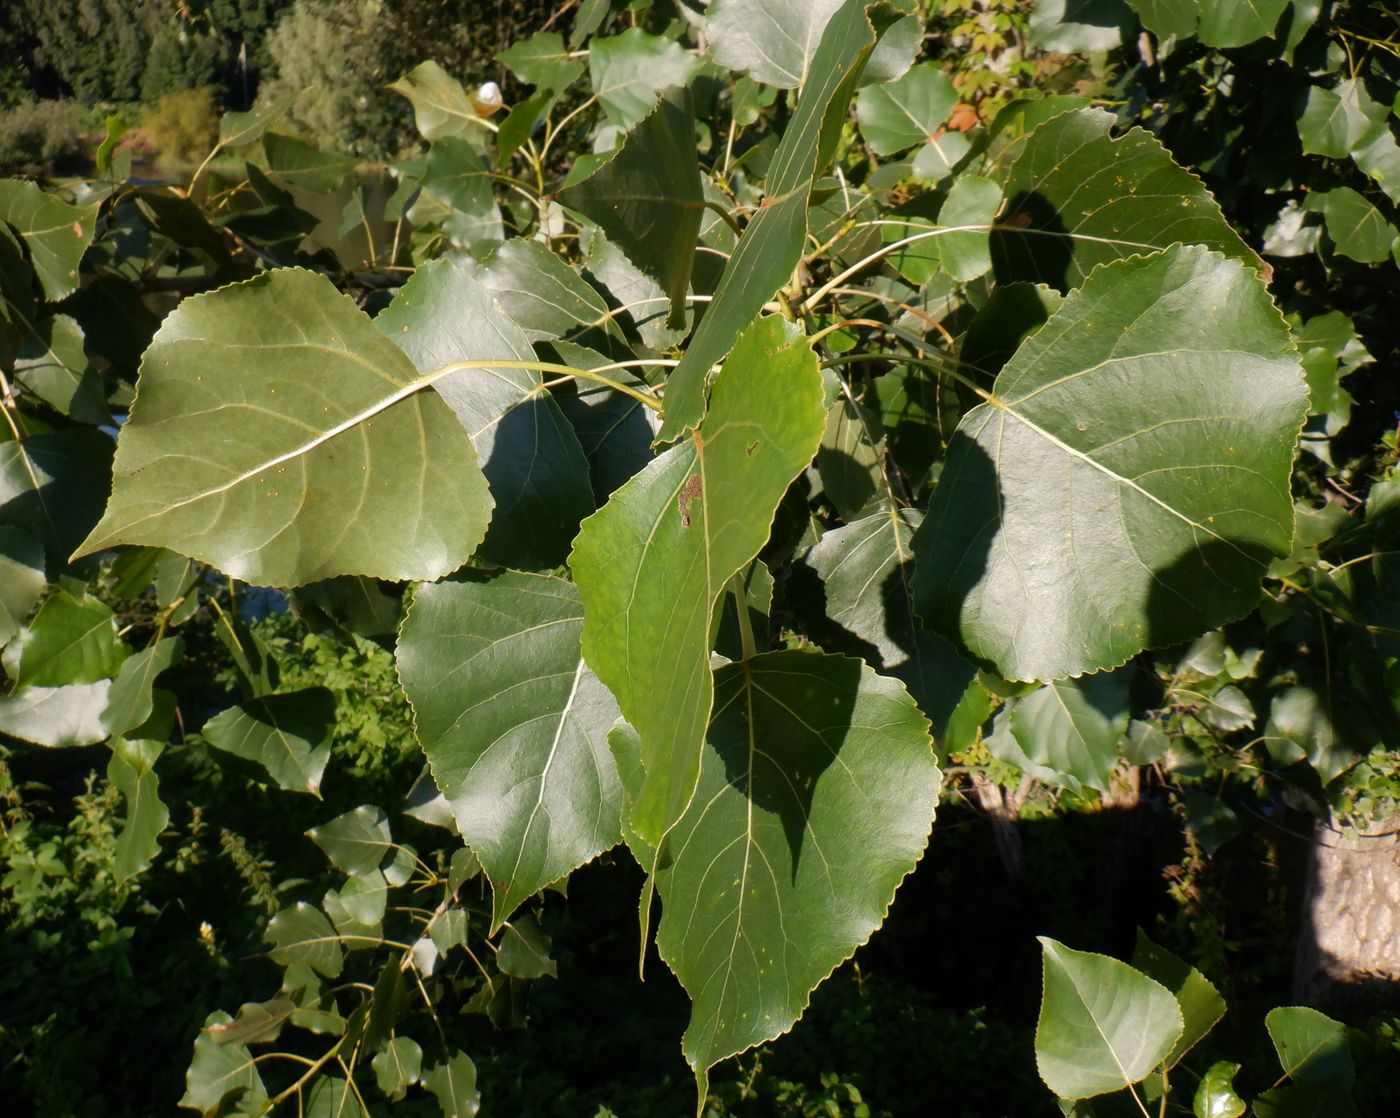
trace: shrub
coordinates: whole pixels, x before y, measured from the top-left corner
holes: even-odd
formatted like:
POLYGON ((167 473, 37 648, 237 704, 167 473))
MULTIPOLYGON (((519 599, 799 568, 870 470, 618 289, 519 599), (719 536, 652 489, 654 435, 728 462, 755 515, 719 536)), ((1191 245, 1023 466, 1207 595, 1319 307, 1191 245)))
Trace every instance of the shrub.
POLYGON ((83 147, 79 135, 81 110, 74 102, 51 100, 22 100, 12 108, 0 112, 0 167, 7 170, 37 167, 46 164, 63 163, 82 156, 83 147))
POLYGON ((210 89, 202 87, 198 89, 166 93, 142 116, 141 127, 164 161, 179 163, 195 162, 207 153, 217 139, 219 119, 210 89))

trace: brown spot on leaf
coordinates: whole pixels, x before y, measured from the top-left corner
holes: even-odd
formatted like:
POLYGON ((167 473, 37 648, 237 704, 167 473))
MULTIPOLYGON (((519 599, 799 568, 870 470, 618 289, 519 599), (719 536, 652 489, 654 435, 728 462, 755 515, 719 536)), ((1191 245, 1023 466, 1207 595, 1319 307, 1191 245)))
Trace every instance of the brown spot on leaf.
POLYGON ((678 504, 680 511, 682 527, 689 527, 691 523, 690 508, 691 502, 701 497, 703 492, 703 486, 699 475, 691 475, 683 485, 678 496, 678 504))

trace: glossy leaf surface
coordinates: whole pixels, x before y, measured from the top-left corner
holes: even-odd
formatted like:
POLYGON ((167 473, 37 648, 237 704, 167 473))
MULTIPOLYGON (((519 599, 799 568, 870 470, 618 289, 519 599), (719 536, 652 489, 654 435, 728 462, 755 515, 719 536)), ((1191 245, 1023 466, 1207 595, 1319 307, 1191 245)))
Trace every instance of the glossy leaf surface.
POLYGON ((741 338, 715 382, 710 410, 697 434, 659 456, 613 494, 604 508, 583 523, 569 560, 585 607, 583 650, 588 663, 616 697, 623 714, 640 732, 646 777, 633 809, 633 823, 654 844, 686 808, 695 785, 701 745, 711 706, 710 634, 713 608, 728 579, 754 558, 767 539, 774 513, 787 487, 814 455, 825 424, 820 377, 812 350, 793 328, 777 317, 758 319, 741 338))
POLYGON ((446 583, 418 588, 400 634, 397 655, 399 674, 414 711, 418 737, 463 838, 477 854, 493 888, 493 931, 528 897, 618 842, 621 790, 605 735, 619 716, 616 703, 581 658, 583 608, 574 585, 556 577, 508 572, 486 583, 446 583))
POLYGON ((465 561, 484 534, 491 503, 469 437, 447 407, 426 386, 404 354, 323 277, 292 268, 186 300, 166 318, 143 360, 137 400, 119 436, 113 493, 102 521, 80 548, 83 555, 125 543, 167 546, 255 584, 296 585, 346 573, 397 579, 441 576, 465 561))
POLYGON ((1199 248, 1177 249, 1100 268, 1020 349, 998 375, 992 400, 971 410, 959 425, 926 520, 915 538, 917 603, 925 619, 1010 679, 1053 679, 1116 666, 1142 649, 1186 639, 1245 613, 1257 599, 1260 578, 1271 556, 1288 553, 1294 517, 1287 485, 1295 441, 1307 407, 1305 383, 1284 324, 1252 270, 1199 248))

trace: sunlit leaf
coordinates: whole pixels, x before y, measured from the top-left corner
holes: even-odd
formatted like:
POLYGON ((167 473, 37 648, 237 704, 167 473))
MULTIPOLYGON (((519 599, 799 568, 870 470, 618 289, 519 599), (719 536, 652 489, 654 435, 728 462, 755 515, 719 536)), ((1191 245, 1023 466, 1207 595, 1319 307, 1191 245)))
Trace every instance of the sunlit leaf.
POLYGON ((712 696, 709 656, 712 610, 728 579, 755 557, 767 538, 777 504, 791 482, 813 457, 824 426, 821 383, 813 353, 792 327, 777 317, 759 319, 743 334, 715 382, 710 412, 696 434, 653 460, 581 526, 570 561, 585 608, 583 650, 589 664, 616 697, 624 715, 640 732, 646 777, 633 809, 633 824, 652 843, 683 813, 694 787, 712 696))
POLYGON ((29 624, 4 651, 4 666, 17 686, 55 687, 67 684, 89 684, 115 677, 131 650, 118 636, 116 619, 112 610, 95 597, 85 594, 80 600, 60 589, 47 599, 29 624))
POLYGON ((94 236, 97 206, 78 207, 43 191, 34 181, 15 179, 0 179, 0 221, 9 224, 22 237, 46 299, 54 302, 72 293, 78 285, 78 265, 94 236))
POLYGON ((185 642, 179 637, 166 637, 124 660, 110 688, 107 707, 102 716, 102 723, 111 735, 125 734, 143 725, 152 715, 154 708, 153 689, 156 678, 175 663, 182 654, 185 642))
POLYGON ((323 276, 291 268, 185 300, 167 317, 143 360, 137 400, 119 436, 113 493, 102 521, 80 548, 83 555, 124 543, 164 545, 257 584, 295 585, 347 573, 396 579, 439 577, 463 563, 483 536, 491 502, 467 433, 402 352, 323 276))
POLYGON ((96 683, 49 687, 33 687, 23 688, 0 700, 0 731, 33 744, 50 747, 90 745, 104 740, 109 735, 100 718, 107 705, 111 681, 103 680, 96 683))
POLYGON ((398 670, 414 712, 417 735, 462 836, 479 857, 493 888, 493 931, 526 898, 618 842, 621 791, 605 735, 618 717, 617 705, 583 661, 580 649, 583 609, 575 586, 559 578, 508 572, 487 583, 446 583, 418 588, 397 645, 398 670))
POLYGON ((266 933, 267 942, 271 945, 270 956, 277 962, 284 964, 305 963, 327 978, 338 978, 343 965, 344 958, 339 935, 321 911, 305 902, 297 902, 294 906, 280 911, 269 922, 266 933))
POLYGON ((650 35, 635 26, 615 36, 595 38, 589 44, 589 68, 594 92, 611 122, 619 127, 628 128, 640 121, 652 108, 660 91, 670 86, 684 86, 694 74, 699 62, 678 43, 665 37, 650 35))

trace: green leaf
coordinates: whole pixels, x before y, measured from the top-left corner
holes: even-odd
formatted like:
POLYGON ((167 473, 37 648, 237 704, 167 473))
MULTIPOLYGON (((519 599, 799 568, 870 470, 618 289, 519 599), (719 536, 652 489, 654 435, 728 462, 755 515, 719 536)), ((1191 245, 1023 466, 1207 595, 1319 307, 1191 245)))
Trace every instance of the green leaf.
MULTIPOLYGON (((496 510, 481 551, 487 558, 504 565, 549 568, 562 562, 578 522, 594 508, 583 451, 553 397, 543 389, 540 372, 522 369, 472 368, 440 378, 433 385, 469 435, 489 483, 496 510)), ((374 322, 425 373, 460 360, 534 361, 533 349, 519 327, 503 314, 482 282, 448 260, 439 260, 421 267, 374 322)))
POLYGON ((357 1091, 352 1091, 346 1080, 339 1077, 322 1073, 313 1080, 306 1096, 304 1118, 370 1118, 357 1091))
POLYGON ((439 63, 430 60, 422 63, 388 87, 406 97, 412 103, 417 129, 424 139, 434 142, 447 137, 466 136, 479 146, 486 135, 486 126, 476 114, 461 83, 447 73, 439 63))
POLYGON ((110 483, 113 443, 107 435, 91 429, 76 428, 0 442, 0 523, 21 527, 39 539, 51 561, 60 561, 72 551, 100 518, 103 496, 110 483))
POLYGON ((273 916, 266 930, 266 938, 271 947, 270 955, 274 961, 284 965, 304 963, 326 977, 333 979, 339 976, 344 960, 340 937, 322 912, 306 902, 298 902, 292 907, 283 909, 273 916))
POLYGON ((422 1065, 422 1052, 420 1046, 409 1037, 399 1036, 391 1040, 382 1052, 375 1055, 371 1061, 377 1084, 392 1103, 401 1099, 409 1086, 418 1081, 422 1065))
POLYGON ((42 545, 28 532, 14 526, 0 526, 0 648, 8 643, 16 634, 47 585, 44 570, 44 555, 42 545))
POLYGON ((1327 231, 1341 254, 1362 263, 1378 263, 1389 258, 1391 244, 1400 232, 1370 200, 1350 187, 1337 187, 1318 197, 1325 216, 1327 231))
POLYGON ((561 36, 557 32, 541 31, 517 42, 495 56, 497 60, 506 66, 523 82, 560 94, 580 76, 584 68, 583 63, 570 55, 561 36))
POLYGON ((973 657, 1009 678, 1049 680, 1114 667, 1144 648, 1180 642, 1252 610, 1268 561, 1290 550, 1294 518, 1288 483, 1295 439, 1308 406, 1305 382, 1285 326, 1256 273, 1199 247, 1178 248, 1101 267, 1026 341, 997 377, 994 397, 966 414, 954 437, 925 521, 915 538, 915 593, 920 612, 936 630, 959 638, 973 657))
POLYGON ((162 638, 124 661, 110 689, 107 707, 102 716, 102 724, 112 736, 123 735, 145 724, 154 711, 153 689, 156 678, 174 664, 182 655, 185 644, 180 637, 162 638))
POLYGON ((1062 296, 1050 286, 1021 283, 998 285, 973 319, 963 337, 959 359, 963 366, 977 373, 982 384, 989 384, 1024 341, 1041 327, 1062 302, 1062 296))
POLYGON ((296 1002, 285 996, 278 996, 264 1002, 243 1004, 234 1021, 206 1026, 204 1031, 220 1045, 266 1043, 275 1041, 298 1007, 296 1002))
POLYGON ((322 686, 264 696, 230 708, 206 722, 201 733, 216 748, 261 765, 280 788, 307 792, 319 796, 320 783, 330 754, 330 736, 335 723, 336 703, 334 694, 322 686))
POLYGON ((220 133, 219 142, 222 147, 238 147, 252 142, 262 136, 266 129, 281 119, 289 111, 298 94, 292 93, 244 112, 225 112, 220 121, 220 133))
MULTIPOLYGON (((1134 967, 1172 992, 1182 1013, 1184 1029, 1167 1059, 1168 1066, 1174 1066, 1205 1036, 1223 1016, 1226 1010, 1225 1002, 1213 984, 1196 969, 1154 943, 1139 928, 1132 961, 1134 967)), ((1235 1065, 1225 1065, 1232 1070, 1224 1074, 1224 1086, 1228 1089, 1235 1065)))
POLYGON ((990 243, 990 228, 1002 203, 1002 192, 998 184, 989 179, 965 173, 957 178, 939 210, 938 224, 946 229, 964 226, 986 226, 987 230, 948 233, 936 240, 946 271, 961 282, 968 282, 981 276, 991 268, 990 243))
POLYGON ((255 1106, 265 1102, 267 1096, 252 1056, 244 1044, 236 1043, 222 1044, 209 1033, 211 1029, 231 1023, 233 1019, 224 1011, 216 1011, 204 1018, 204 1028, 194 1042, 194 1054, 186 1075, 186 1092, 177 1105, 204 1113, 214 1111, 228 1096, 235 1095, 240 1103, 255 1106))
MULTIPOLYGON (((1200 11, 1200 0, 1127 0, 1131 7, 1136 11, 1143 26, 1160 39, 1172 37, 1185 38, 1195 35, 1200 11)), ((1221 7, 1230 7, 1229 0, 1225 1, 1221 7)))
POLYGON ((1295 1006, 1275 1008, 1265 1016, 1265 1024, 1278 1056, 1282 1069, 1294 1082, 1305 1086, 1349 1090, 1355 1081, 1354 1063, 1347 1036, 1347 1027, 1312 1008, 1295 1006))
POLYGON ((911 170, 915 178, 931 184, 939 183, 947 177, 972 148, 971 143, 961 131, 951 131, 929 140, 913 158, 911 170))
MULTIPOLYGON (((494 196, 492 173, 481 154, 467 139, 444 137, 433 143, 421 183, 423 191, 437 199, 450 210, 443 221, 443 229, 453 244, 477 255, 483 255, 504 238, 504 227, 500 210, 494 196)), ((424 224, 421 199, 409 214, 411 221, 424 224)))
POLYGON ((926 721, 901 686, 848 657, 781 650, 718 669, 715 679, 716 700, 695 797, 670 836, 656 876, 663 907, 657 942, 662 957, 692 997, 692 1012, 682 1046, 704 1093, 707 1071, 714 1063, 786 1032, 801 1015, 811 991, 878 928, 901 880, 912 870, 927 842, 940 783, 926 721))
POLYGON ((957 94, 949 78, 930 61, 914 66, 898 81, 865 87, 857 97, 857 115, 863 135, 878 155, 885 156, 897 153, 917 144, 936 143, 935 133, 939 131, 957 102, 957 94))
POLYGON ((0 731, 22 740, 46 747, 58 747, 91 745, 105 740, 109 735, 100 718, 107 705, 111 682, 105 680, 95 683, 52 687, 25 687, 0 700, 0 731))
POLYGON ((662 454, 613 494, 604 508, 583 523, 569 561, 585 607, 583 650, 589 665, 615 695, 623 714, 640 732, 646 777, 632 810, 634 826, 653 844, 684 810, 694 788, 705 727, 711 708, 710 636, 713 608, 728 579, 754 558, 767 539, 775 511, 787 487, 813 457, 824 427, 821 381, 814 354, 795 329, 776 317, 760 318, 743 334, 715 382, 710 412, 696 435, 662 454))
POLYGON ((1113 115, 1095 108, 1056 115, 1032 130, 1020 146, 1002 184, 1007 202, 990 241, 998 282, 1048 283, 1062 291, 1079 285, 1097 265, 1166 247, 1174 243, 1201 244, 1260 269, 1261 262, 1226 222, 1219 207, 1196 176, 1176 164, 1155 136, 1137 127, 1117 138, 1110 137, 1113 115))
POLYGON ((817 456, 817 466, 824 491, 844 521, 855 521, 883 502, 889 494, 883 474, 883 440, 880 419, 863 405, 845 392, 828 410, 826 427, 817 456))
POLYGON ((699 67, 698 61, 677 42, 666 37, 650 35, 633 26, 619 35, 593 39, 589 45, 589 69, 593 90, 610 122, 623 129, 632 127, 651 111, 660 91, 668 87, 686 85, 699 67))
POLYGON ((435 1066, 423 1074, 421 1080, 423 1086, 436 1096, 445 1118, 474 1118, 480 1107, 480 1095, 476 1087, 476 1066, 465 1053, 458 1051, 446 1062, 435 1066))
POLYGON ((1028 759, 1061 777, 1061 782, 1077 790, 1083 785, 1107 793, 1110 775, 1118 760, 1117 746, 1130 720, 1126 680, 1119 673, 1110 673, 1051 683, 1016 701, 1010 715, 1010 731, 1028 759))
POLYGON ((85 555, 123 543, 166 546, 254 584, 290 586, 348 573, 396 579, 437 578, 465 562, 483 536, 491 502, 468 435, 440 399, 421 390, 431 383, 326 277, 291 268, 185 300, 166 318, 143 360, 137 400, 119 436, 113 493, 102 521, 78 550, 85 555))
POLYGON ((96 598, 86 595, 77 600, 61 588, 47 599, 31 622, 5 650, 4 665, 17 686, 55 687, 67 684, 88 684, 115 677, 131 650, 119 637, 114 612, 96 598))
POLYGON ((1044 1082, 1059 1097, 1069 1099, 1085 1098, 1125 1088, 1142 1080, 1165 1060, 1183 1032, 1183 1017, 1171 992, 1154 980, 1109 956, 1072 950, 1047 937, 1038 937, 1044 952, 1044 991, 1035 1041, 1037 1067, 1044 1082))
POLYGON ((107 778, 122 794, 126 802, 126 816, 115 843, 113 868, 118 878, 125 879, 135 875, 147 867, 159 851, 158 837, 169 821, 169 811, 159 798, 159 781, 153 767, 164 748, 163 743, 155 741, 132 741, 115 737, 112 742, 113 755, 108 765, 107 778))
POLYGON ((556 254, 538 242, 519 238, 510 238, 502 243, 476 270, 475 274, 491 293, 502 310, 520 327, 529 342, 559 338, 574 330, 592 327, 607 320, 608 306, 600 294, 556 254))
POLYGON ((1319 1087, 1308 1084, 1293 1084, 1288 1086, 1268 1089, 1252 1100, 1253 1113, 1259 1118, 1362 1118, 1349 1093, 1332 1084, 1319 1087))
POLYGON ((1241 1118, 1246 1112, 1246 1104, 1234 1089, 1233 1080, 1241 1065, 1219 1060, 1211 1066, 1202 1077, 1193 1099, 1193 1113, 1196 1118, 1241 1118))
POLYGON ((557 975, 557 968, 549 953, 550 941, 533 917, 527 916, 506 925, 502 932, 497 954, 497 963, 503 973, 517 978, 528 979, 557 975))
POLYGON ((1200 4, 1200 23, 1197 37, 1208 46, 1224 49, 1242 46, 1262 37, 1272 34, 1289 0, 1197 0, 1200 4))
POLYGON ((938 737, 972 677, 972 670, 944 639, 923 629, 915 620, 911 582, 913 570, 911 539, 922 515, 914 509, 882 511, 856 522, 828 532, 807 553, 806 560, 825 585, 827 615, 840 631, 828 638, 819 633, 817 640, 827 650, 861 654, 876 669, 902 680, 931 722, 938 737))
POLYGON ((417 736, 464 840, 479 857, 493 888, 492 934, 523 900, 618 842, 621 791, 605 735, 619 715, 615 701, 583 662, 580 647, 584 612, 574 585, 556 577, 507 572, 488 583, 446 583, 419 587, 401 630, 396 652, 400 678, 414 710, 417 736))
POLYGON ((1028 20, 1031 42, 1041 50, 1068 53, 1093 53, 1111 51, 1127 39, 1133 16, 1122 0, 1037 0, 1028 20))
POLYGON ((391 835, 386 816, 381 808, 373 805, 363 805, 337 817, 330 822, 307 832, 308 836, 321 848, 332 863, 346 873, 353 876, 369 874, 377 870, 392 848, 391 835))
POLYGON ((78 207, 45 192, 33 181, 14 179, 0 179, 0 222, 8 223, 22 237, 46 299, 57 302, 77 289, 79 262, 93 239, 97 210, 97 205, 78 207))
POLYGON ((696 151, 694 121, 687 93, 675 90, 666 92, 647 115, 624 138, 608 160, 580 179, 569 178, 559 196, 562 203, 594 221, 635 266, 654 279, 671 300, 670 326, 684 326, 685 301, 704 203, 696 151))
POLYGON ((281 185, 298 187, 316 193, 327 193, 339 188, 355 168, 356 161, 348 156, 321 150, 295 138, 269 132, 262 141, 270 175, 281 185))
POLYGON ((23 389, 47 403, 56 410, 81 422, 95 425, 110 424, 112 420, 102 379, 94 369, 85 351, 83 330, 75 320, 67 315, 54 315, 40 321, 24 336, 14 362, 14 377, 23 389))
POLYGON ((1368 97, 1363 80, 1358 78, 1339 81, 1334 88, 1311 86, 1298 126, 1299 137, 1304 152, 1336 159, 1345 159, 1357 149, 1372 141, 1381 131, 1386 130, 1386 109, 1368 97))
POLYGON ((671 442, 697 426, 704 412, 704 383, 711 367, 720 361, 773 294, 789 280, 803 252, 807 227, 807 209, 813 177, 831 160, 855 85, 877 39, 867 16, 864 0, 845 0, 827 26, 811 65, 815 77, 803 91, 768 171, 765 203, 749 223, 724 270, 707 311, 667 384, 665 418, 658 442, 671 442))

